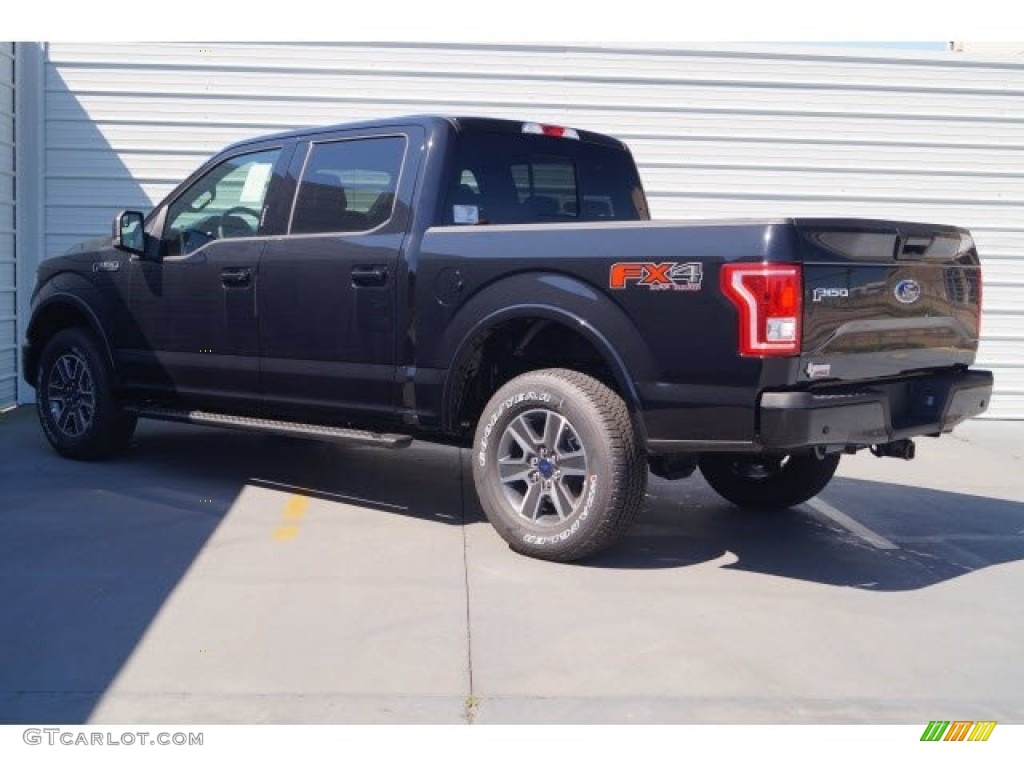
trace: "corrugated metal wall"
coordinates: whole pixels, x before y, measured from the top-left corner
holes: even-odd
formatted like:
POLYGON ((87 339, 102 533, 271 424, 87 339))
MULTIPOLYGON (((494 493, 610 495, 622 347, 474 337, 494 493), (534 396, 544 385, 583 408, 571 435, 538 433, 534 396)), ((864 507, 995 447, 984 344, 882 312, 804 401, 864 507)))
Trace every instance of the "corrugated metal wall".
POLYGON ((563 122, 620 136, 634 148, 655 217, 842 215, 916 219, 971 227, 986 264, 986 312, 981 362, 996 369, 999 384, 991 416, 1024 416, 1024 60, 988 61, 960 53, 881 54, 852 49, 830 53, 806 47, 689 46, 685 49, 566 46, 300 44, 60 44, 50 44, 46 74, 45 129, 46 252, 54 253, 87 236, 106 232, 116 209, 155 202, 208 155, 230 141, 269 131, 395 114, 449 112, 563 122))
POLYGON ((14 136, 14 43, 2 42, 0 46, 0 411, 15 402, 17 378, 16 283, 15 271, 14 136))

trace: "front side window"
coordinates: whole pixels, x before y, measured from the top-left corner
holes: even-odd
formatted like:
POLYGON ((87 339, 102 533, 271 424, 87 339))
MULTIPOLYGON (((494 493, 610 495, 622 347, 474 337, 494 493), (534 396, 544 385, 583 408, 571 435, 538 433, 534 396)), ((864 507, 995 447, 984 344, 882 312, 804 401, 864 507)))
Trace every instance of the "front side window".
POLYGON ((304 168, 295 203, 290 230, 292 234, 356 232, 375 229, 391 217, 406 144, 404 136, 359 139, 313 144, 304 168))
POLYGON ((257 236, 274 165, 280 152, 279 148, 233 157, 217 165, 195 182, 171 204, 168 210, 163 238, 165 255, 187 254, 214 240, 257 236))

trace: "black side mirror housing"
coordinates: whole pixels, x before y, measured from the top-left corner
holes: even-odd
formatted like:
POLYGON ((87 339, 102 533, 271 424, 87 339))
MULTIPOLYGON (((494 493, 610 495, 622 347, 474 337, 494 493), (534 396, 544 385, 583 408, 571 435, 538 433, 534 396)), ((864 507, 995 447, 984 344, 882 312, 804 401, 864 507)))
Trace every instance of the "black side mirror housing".
POLYGON ((144 256, 145 250, 144 215, 140 211, 126 210, 116 215, 113 222, 113 239, 115 247, 140 256, 144 256))

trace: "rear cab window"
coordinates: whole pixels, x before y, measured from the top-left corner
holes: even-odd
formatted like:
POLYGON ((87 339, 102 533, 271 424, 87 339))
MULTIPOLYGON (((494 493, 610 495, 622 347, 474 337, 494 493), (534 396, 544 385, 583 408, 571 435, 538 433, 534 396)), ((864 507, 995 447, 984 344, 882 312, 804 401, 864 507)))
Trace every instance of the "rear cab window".
POLYGON ((625 221, 649 219, 644 193, 631 156, 625 148, 578 139, 502 131, 468 130, 455 133, 455 145, 447 190, 437 224, 443 225, 477 225, 533 223, 560 223, 609 220, 625 221))

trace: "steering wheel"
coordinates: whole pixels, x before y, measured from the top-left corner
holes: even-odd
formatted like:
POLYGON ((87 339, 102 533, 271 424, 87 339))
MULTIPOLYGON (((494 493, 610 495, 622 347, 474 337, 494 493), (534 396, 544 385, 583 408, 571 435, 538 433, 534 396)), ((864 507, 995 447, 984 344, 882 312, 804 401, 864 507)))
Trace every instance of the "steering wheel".
MULTIPOLYGON (((261 212, 244 206, 236 206, 227 210, 220 215, 217 225, 217 232, 218 238, 223 238, 230 235, 226 235, 225 232, 230 232, 228 222, 229 217, 250 216, 254 222, 250 232, 244 236, 256 235, 261 217, 261 212)), ((237 230, 237 224, 234 229, 237 230)))

